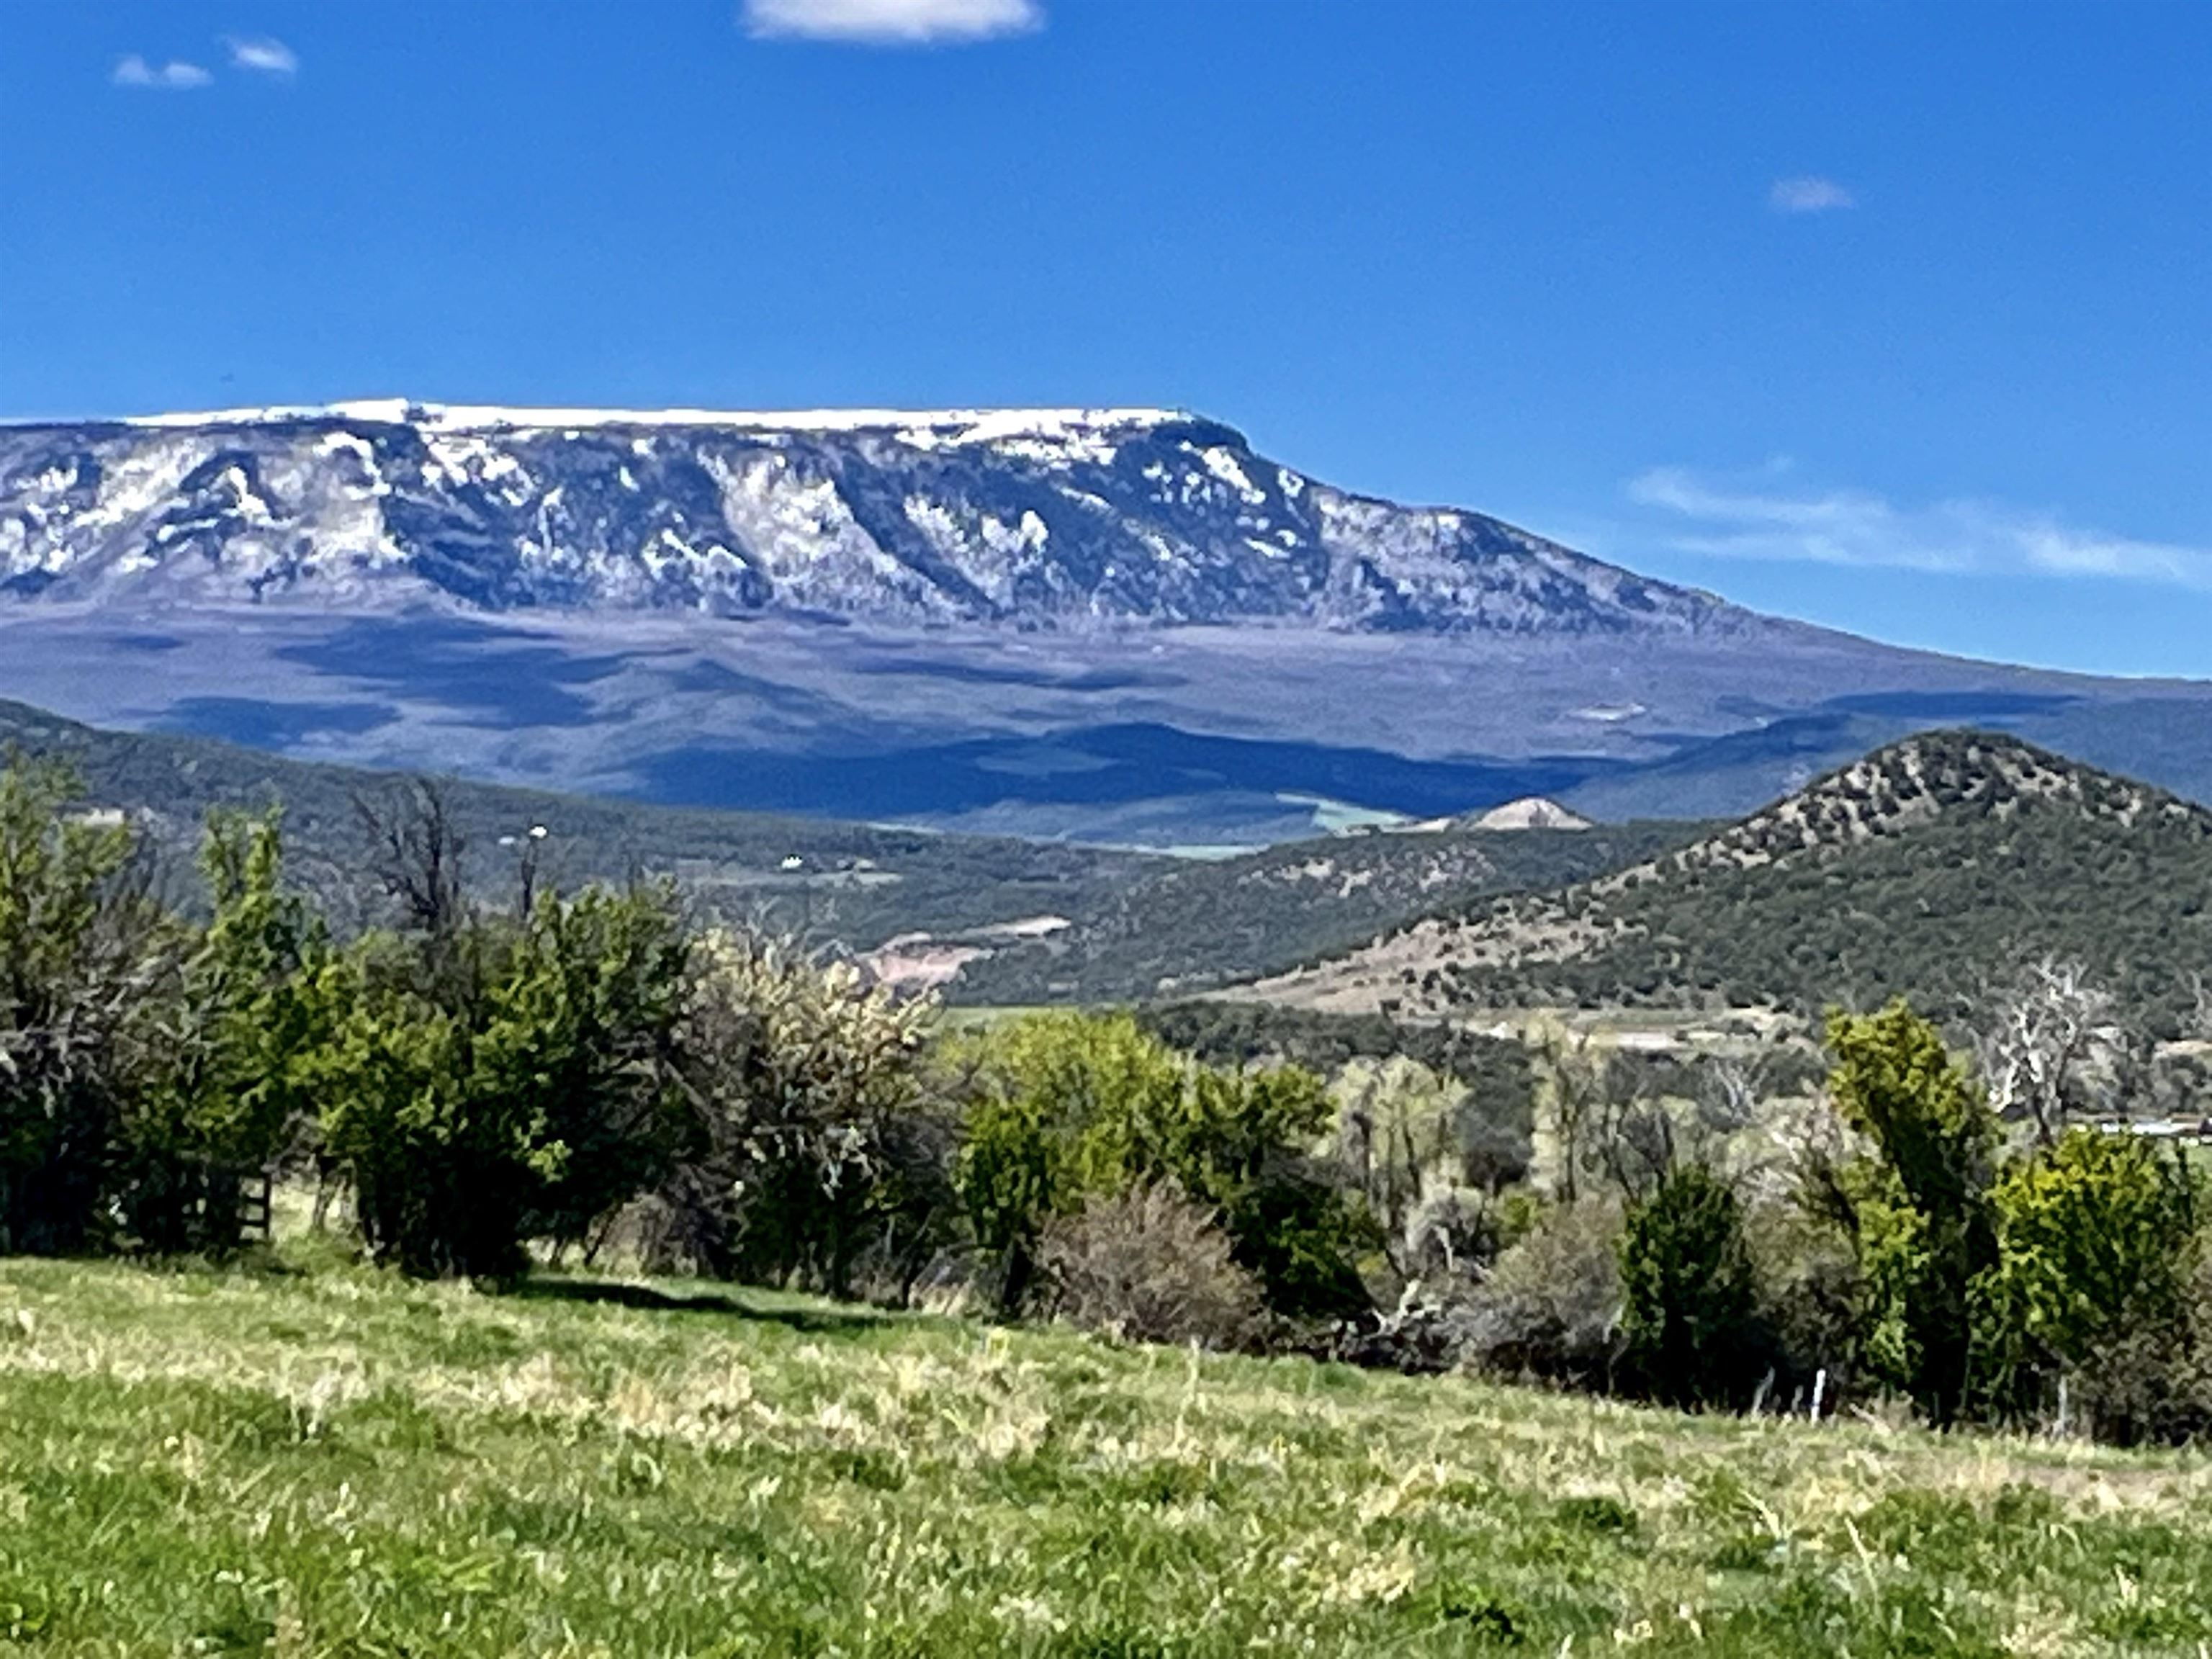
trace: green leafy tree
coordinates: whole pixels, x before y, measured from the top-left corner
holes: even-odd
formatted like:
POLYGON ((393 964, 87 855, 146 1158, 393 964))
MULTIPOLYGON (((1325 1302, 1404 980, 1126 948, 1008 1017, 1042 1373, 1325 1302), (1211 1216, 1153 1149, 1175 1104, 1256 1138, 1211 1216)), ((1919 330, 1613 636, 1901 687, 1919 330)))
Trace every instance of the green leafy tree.
POLYGON ((1827 1024, 1832 1094, 1842 1118, 1871 1143, 1874 1154, 1841 1170, 1831 1194, 1856 1247, 1863 1286, 1861 1319, 1864 1362, 1877 1377, 1906 1392, 1937 1425, 1956 1420, 1968 1397, 1972 1313, 1976 1280, 1996 1261, 1997 1236, 1989 1192, 1998 1127, 1985 1100, 1964 1067, 1948 1053, 1936 1028, 1899 1000, 1870 1017, 1832 1012, 1827 1024))
POLYGON ((309 1110, 303 1067, 319 1037, 316 1006, 307 987, 314 965, 328 951, 323 924, 306 901, 283 885, 281 818, 219 812, 210 818, 200 860, 212 905, 212 919, 185 944, 158 1040, 159 1067, 124 1115, 126 1171, 118 1201, 139 1243, 156 1250, 225 1250, 240 1240, 240 1181, 271 1165, 289 1145, 309 1110))
POLYGON ((1375 1237, 1364 1210, 1319 1177, 1305 1154, 1334 1116, 1322 1082, 1299 1066, 1218 1069, 1190 1062, 1143 1030, 1128 1015, 1035 1015, 963 1045, 971 1108, 957 1179, 979 1243, 1000 1261, 1004 1304, 1016 1308, 1033 1279, 1035 1247, 1048 1223, 1092 1196, 1115 1196, 1143 1185, 1168 1182, 1218 1215, 1239 1265, 1258 1276, 1277 1311, 1315 1315, 1347 1314, 1366 1304, 1351 1254, 1375 1237))
POLYGON ((1326 1182, 1304 1152, 1328 1126, 1334 1111, 1322 1079, 1301 1066, 1282 1066, 1248 1071, 1194 1066, 1158 1149, 1132 1163, 1137 1180, 1170 1180, 1218 1212, 1238 1264, 1259 1277, 1271 1308, 1295 1316, 1348 1317, 1364 1310, 1369 1297, 1352 1261, 1357 1252, 1380 1243, 1381 1236, 1364 1206, 1326 1182))
POLYGON ((999 1298, 1002 1314, 1018 1312, 1034 1284, 1042 1237, 1051 1218, 1063 1212, 1079 1186, 1071 1176, 1069 1148, 1047 1117, 1048 1103, 1028 1094, 988 1094, 975 1103, 968 1115, 955 1178, 978 1247, 999 1266, 999 1298))
POLYGON ((529 1238, 573 1243, 656 1177, 674 1148, 666 1061, 681 1004, 685 942, 671 893, 650 887, 618 894, 593 890, 571 899, 544 895, 520 923, 476 914, 445 916, 409 935, 373 934, 320 969, 310 985, 324 1040, 305 1077, 321 1101, 323 1146, 353 1188, 358 1224, 371 1251, 416 1273, 510 1278, 523 1268, 529 1238))
POLYGON ((589 887, 571 898, 541 896, 534 902, 489 1003, 474 1055, 477 1086, 485 1096, 511 1098, 514 1118, 529 1126, 535 1163, 544 1177, 524 1216, 525 1230, 562 1247, 585 1242, 599 1223, 661 1177, 677 1148, 680 1127, 672 1078, 676 1034, 683 1015, 690 944, 669 887, 643 884, 623 891, 589 887))
POLYGON ((1729 1405, 1742 1401, 1765 1358, 1756 1274, 1737 1195, 1725 1182, 1700 1164, 1684 1164, 1670 1171, 1650 1195, 1629 1209, 1620 1243, 1625 1355, 1635 1379, 1652 1397, 1680 1407, 1729 1405))
POLYGON ((1009 1314, 1021 1306, 1035 1283, 1037 1247, 1048 1222, 1077 1208, 1085 1194, 1121 1191, 1142 1142, 1157 1142, 1182 1091, 1182 1066, 1174 1053, 1125 1015, 1096 1016, 1054 1011, 947 1045, 946 1066, 965 1075, 957 1087, 970 1100, 955 1179, 978 1245, 998 1264, 1001 1308, 1009 1314))
POLYGON ((2003 1175, 1993 1192, 2000 1255, 1982 1285, 1978 1310, 1986 1393, 1997 1414, 2017 1419, 2045 1405, 2043 1380, 2051 1375, 2069 1378, 2093 1430, 2107 1437, 2135 1439, 2154 1425, 2158 1379, 2142 1363, 2172 1358, 2188 1345, 2191 1276, 2198 1256, 2198 1182, 2185 1164, 2166 1162, 2134 1136, 2076 1127, 2003 1175))
POLYGON ((472 1086, 472 1035, 467 1020, 409 985, 397 940, 373 936, 325 967, 313 986, 329 1036, 308 1063, 309 1080, 321 1103, 320 1131, 325 1154, 351 1190, 356 1225, 370 1254, 417 1275, 512 1276, 524 1265, 522 1224, 531 1188, 556 1169, 513 1096, 486 1096, 472 1086))

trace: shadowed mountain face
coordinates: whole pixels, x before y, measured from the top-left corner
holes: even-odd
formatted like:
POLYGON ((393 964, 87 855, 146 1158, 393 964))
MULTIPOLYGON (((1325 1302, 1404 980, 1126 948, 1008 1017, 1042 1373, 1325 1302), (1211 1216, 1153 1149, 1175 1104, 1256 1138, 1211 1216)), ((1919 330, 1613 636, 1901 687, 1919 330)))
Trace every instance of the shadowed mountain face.
POLYGON ((1439 1018, 1483 1008, 1559 1002, 1698 1009, 1761 1004, 1814 1012, 1832 1003, 1868 1008, 1899 994, 1948 1017, 2028 962, 2047 953, 2081 962, 2166 1033, 2195 1005, 2204 963, 2212 959, 2212 813, 2157 788, 2087 768, 2006 736, 1938 731, 1885 747, 1721 831, 1559 892, 1461 905, 1239 994, 1310 1009, 1439 1018))
POLYGON ((1871 746, 1937 721, 1996 726, 2212 798, 2212 686, 2112 683, 1932 658, 1775 619, 1624 571, 1470 511, 1404 507, 1338 490, 1258 455, 1229 427, 1164 410, 720 415, 440 409, 395 403, 0 429, 0 691, 105 724, 226 738, 308 758, 418 767, 678 804, 762 808, 1155 846, 1267 844, 1362 816, 1431 817, 1541 793, 1600 818, 1741 811, 1871 746))

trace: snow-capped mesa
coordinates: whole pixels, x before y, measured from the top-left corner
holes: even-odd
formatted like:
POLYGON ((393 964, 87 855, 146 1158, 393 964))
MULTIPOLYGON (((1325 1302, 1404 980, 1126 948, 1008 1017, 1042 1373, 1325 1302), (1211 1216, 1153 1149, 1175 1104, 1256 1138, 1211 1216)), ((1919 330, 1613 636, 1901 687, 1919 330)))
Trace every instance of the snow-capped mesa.
POLYGON ((434 595, 489 612, 539 610, 823 615, 890 623, 999 623, 1044 629, 1095 623, 1263 623, 1337 629, 1566 635, 1739 633, 1764 624, 1708 595, 1646 580, 1473 512, 1403 507, 1337 490, 1255 454, 1237 431, 1196 416, 1163 409, 732 411, 444 406, 389 399, 0 428, 0 599, 333 605, 434 595))

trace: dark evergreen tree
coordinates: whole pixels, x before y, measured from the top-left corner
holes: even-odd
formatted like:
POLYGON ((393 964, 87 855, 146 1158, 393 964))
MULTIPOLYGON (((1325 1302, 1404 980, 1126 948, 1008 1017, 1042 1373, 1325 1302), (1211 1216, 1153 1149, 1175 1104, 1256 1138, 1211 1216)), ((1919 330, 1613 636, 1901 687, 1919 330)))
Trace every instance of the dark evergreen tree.
POLYGON ((1739 1406, 1747 1398, 1766 1358, 1755 1270, 1745 1236, 1741 1207, 1732 1188, 1700 1164, 1678 1166, 1664 1176, 1650 1194, 1629 1210, 1620 1245, 1626 1363, 1633 1384, 1654 1399, 1681 1407, 1739 1406))

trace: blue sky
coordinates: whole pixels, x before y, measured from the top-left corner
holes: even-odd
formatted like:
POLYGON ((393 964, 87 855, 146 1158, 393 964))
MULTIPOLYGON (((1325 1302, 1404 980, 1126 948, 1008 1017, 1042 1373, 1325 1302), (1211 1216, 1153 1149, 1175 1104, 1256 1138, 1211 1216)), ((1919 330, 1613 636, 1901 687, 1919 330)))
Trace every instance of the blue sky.
POLYGON ((0 416, 20 418, 401 394, 434 401, 737 406, 1168 404, 1232 421, 1268 453, 1348 487, 1491 511, 1621 562, 1759 605, 1917 645, 2114 672, 2212 673, 2212 5, 1480 4, 1479 0, 567 0, 496 3, 82 3, 15 5, 0 20, 0 416))

